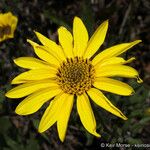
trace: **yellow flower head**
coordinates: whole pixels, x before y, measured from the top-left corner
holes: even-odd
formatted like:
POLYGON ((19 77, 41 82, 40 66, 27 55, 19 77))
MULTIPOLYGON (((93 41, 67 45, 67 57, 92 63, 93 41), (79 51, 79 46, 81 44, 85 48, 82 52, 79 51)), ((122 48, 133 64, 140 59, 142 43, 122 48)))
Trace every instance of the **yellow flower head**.
POLYGON ((0 13, 0 42, 10 38, 13 38, 14 36, 14 32, 16 28, 18 20, 19 19, 15 16, 11 14, 13 13, 9 12, 7 13, 3 13, 5 14, 0 13))
POLYGON ((23 68, 30 69, 13 79, 12 84, 21 84, 7 92, 6 96, 10 98, 21 98, 27 96, 16 108, 15 112, 20 115, 27 115, 36 112, 45 102, 50 101, 50 103, 41 120, 39 126, 39 133, 43 132, 52 126, 57 121, 57 127, 60 140, 64 141, 67 129, 68 122, 73 105, 75 96, 77 97, 76 102, 78 114, 83 125, 88 132, 98 137, 101 137, 96 131, 96 123, 89 99, 89 97, 98 105, 113 114, 125 120, 128 118, 108 100, 101 91, 105 91, 125 96, 131 95, 135 90, 127 84, 111 78, 116 76, 130 78, 136 78, 140 83, 141 80, 137 71, 133 68, 125 65, 135 59, 134 57, 130 58, 128 61, 118 56, 140 42, 142 40, 138 40, 128 43, 119 44, 109 48, 96 55, 95 54, 103 43, 105 38, 108 27, 108 20, 104 21, 98 28, 90 39, 89 38, 87 30, 79 17, 75 17, 73 23, 73 35, 64 27, 58 28, 59 45, 37 32, 35 32, 42 45, 40 45, 30 40, 27 41, 33 46, 35 52, 40 59, 29 57, 23 57, 15 59, 14 62, 19 66, 23 68))

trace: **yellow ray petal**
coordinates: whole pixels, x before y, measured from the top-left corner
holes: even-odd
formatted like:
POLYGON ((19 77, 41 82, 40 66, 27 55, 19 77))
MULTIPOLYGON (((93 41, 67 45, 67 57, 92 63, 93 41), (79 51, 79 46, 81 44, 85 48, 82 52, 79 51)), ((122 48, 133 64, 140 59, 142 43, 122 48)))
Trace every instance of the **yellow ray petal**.
POLYGON ((142 81, 139 77, 139 75, 137 71, 133 68, 128 66, 122 65, 107 65, 109 66, 104 66, 97 68, 95 68, 96 72, 96 77, 111 77, 116 76, 123 77, 132 78, 136 78, 138 83, 141 83, 142 81))
POLYGON ((43 80, 39 81, 34 81, 23 84, 16 87, 12 89, 6 93, 6 96, 10 98, 20 98, 28 95, 40 89, 51 87, 58 87, 57 83, 55 81, 51 80, 43 80))
POLYGON ((15 30, 16 30, 16 27, 18 22, 18 18, 14 16, 13 18, 12 16, 11 23, 12 23, 11 26, 11 37, 15 36, 13 35, 15 30))
POLYGON ((93 35, 90 39, 88 43, 87 48, 84 55, 84 58, 91 58, 93 56, 103 43, 105 39, 108 27, 108 20, 107 20, 103 22, 97 29, 93 35))
POLYGON ((53 66, 57 67, 61 65, 60 64, 62 61, 59 59, 58 59, 56 55, 50 54, 50 52, 48 52, 46 47, 44 46, 36 46, 34 50, 37 55, 42 59, 46 61, 53 66))
POLYGON ((61 27, 58 29, 58 33, 59 41, 64 51, 66 57, 69 58, 73 57, 73 38, 71 33, 64 27, 61 27))
POLYGON ((73 34, 74 42, 74 46, 73 53, 74 51, 74 56, 79 56, 79 57, 83 56, 84 53, 87 46, 88 39, 89 37, 88 38, 88 33, 85 26, 84 25, 82 21, 79 17, 75 17, 73 23, 73 34))
POLYGON ((74 100, 74 96, 72 95, 68 95, 66 98, 66 99, 63 104, 60 111, 60 114, 57 121, 57 126, 59 137, 62 142, 64 141, 67 129, 69 119, 72 109, 74 100))
POLYGON ((124 62, 120 62, 120 64, 125 64, 130 63, 135 60, 137 59, 134 57, 132 57, 127 60, 124 60, 124 62))
POLYGON ((40 41, 43 45, 49 48, 50 49, 46 49, 51 53, 57 55, 57 57, 61 60, 66 60, 64 53, 61 47, 58 45, 53 41, 47 38, 43 35, 38 32, 35 32, 36 35, 40 41))
POLYGON ((45 68, 50 69, 52 68, 48 65, 49 64, 45 62, 40 60, 33 57, 19 57, 21 58, 14 59, 14 63, 19 66, 23 68, 30 69, 38 69, 45 68))
POLYGON ((31 41, 33 40, 27 39, 27 41, 34 49, 35 46, 39 46, 39 44, 36 44, 38 43, 31 41))
POLYGON ((133 88, 127 84, 117 80, 108 78, 100 77, 101 78, 96 78, 94 83, 93 86, 101 90, 102 90, 113 93, 120 95, 128 96, 133 94, 134 92, 133 88))
POLYGON ((0 16, 1 22, 0 20, 0 25, 3 26, 5 25, 5 18, 6 20, 5 14, 1 13, 0 16))
POLYGON ((59 61, 55 55, 53 55, 46 50, 46 47, 42 46, 41 46, 38 44, 28 39, 27 42, 29 42, 31 44, 34 49, 34 51, 38 57, 52 65, 52 66, 59 67, 59 66, 61 62, 62 61, 59 61))
POLYGON ((135 61, 135 57, 131 57, 130 59, 126 60, 121 57, 114 57, 106 59, 105 59, 102 61, 96 64, 96 68, 98 65, 98 67, 106 65, 120 65, 129 63, 133 61, 134 59, 135 61))
POLYGON ((53 89, 55 88, 51 89, 53 88, 45 88, 47 89, 43 89, 36 92, 32 94, 27 97, 20 103, 19 104, 16 109, 15 112, 20 115, 27 115, 31 114, 35 112, 46 102, 55 96, 59 94, 62 90, 57 88, 53 89))
POLYGON ((118 56, 123 53, 125 52, 132 47, 137 44, 141 42, 141 40, 138 40, 128 43, 119 44, 106 49, 100 53, 96 56, 95 57, 92 61, 92 64, 95 65, 101 61, 105 59, 113 57, 118 56))
POLYGON ((106 110, 115 115, 125 120, 127 120, 127 117, 117 108, 104 96, 102 92, 101 93, 98 89, 92 88, 89 90, 88 90, 87 94, 88 92, 88 94, 95 103, 106 110))
POLYGON ((56 77, 56 69, 55 71, 52 67, 52 69, 40 69, 30 70, 20 74, 12 80, 12 84, 18 84, 23 83, 29 81, 33 81, 37 80, 48 79, 56 77))
POLYGON ((40 122, 38 131, 41 133, 43 132, 52 126, 57 120, 60 114, 60 111, 64 102, 65 102, 66 98, 69 95, 64 93, 63 94, 61 93, 55 97, 54 100, 52 100, 49 106, 44 113, 44 114, 40 122))
POLYGON ((100 137, 100 136, 96 131, 96 123, 95 119, 91 106, 90 102, 87 95, 84 92, 84 94, 77 96, 77 110, 80 117, 80 119, 83 125, 88 132, 98 137, 100 137))

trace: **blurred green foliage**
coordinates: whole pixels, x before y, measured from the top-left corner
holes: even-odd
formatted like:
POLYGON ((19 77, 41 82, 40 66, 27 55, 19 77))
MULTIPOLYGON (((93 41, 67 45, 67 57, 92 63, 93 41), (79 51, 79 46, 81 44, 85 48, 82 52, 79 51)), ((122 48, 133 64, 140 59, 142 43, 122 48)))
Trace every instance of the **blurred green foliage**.
POLYGON ((150 50, 148 44, 149 35, 148 35, 150 19, 148 14, 150 7, 150 2, 147 0, 134 0, 130 1, 118 0, 117 1, 111 0, 110 1, 104 0, 83 0, 79 1, 71 0, 46 0, 42 1, 38 0, 25 1, 13 0, 12 1, 6 0, 0 0, 0 11, 3 12, 12 11, 19 19, 18 27, 14 39, 11 39, 0 44, 0 150, 33 150, 66 149, 81 149, 79 148, 89 149, 100 148, 100 143, 126 143, 131 144, 150 143, 150 113, 146 112, 149 107, 150 109, 150 75, 149 77, 150 70, 149 65, 150 67, 150 50), (82 126, 75 106, 71 115, 68 128, 66 139, 64 143, 60 143, 57 133, 56 126, 51 128, 46 132, 40 135, 37 131, 38 125, 44 109, 46 105, 42 107, 41 111, 29 116, 19 116, 14 113, 15 108, 20 101, 21 100, 13 100, 7 99, 3 94, 11 88, 10 81, 23 70, 15 66, 13 62, 13 58, 24 56, 30 56, 34 55, 32 49, 26 41, 27 38, 38 41, 33 32, 33 30, 38 31, 55 40, 57 40, 57 36, 56 31, 58 27, 62 25, 66 27, 70 30, 72 29, 72 21, 74 16, 80 16, 86 24, 90 35, 91 35, 97 26, 104 20, 109 19, 110 24, 108 34, 105 42, 101 50, 115 44, 134 40, 135 39, 142 39, 143 43, 137 46, 127 53, 124 57, 128 58, 134 55, 138 59, 132 64, 140 73, 145 83, 139 85, 134 80, 124 80, 134 87, 135 91, 135 95, 128 97, 122 97, 106 93, 108 98, 120 109, 125 113, 129 120, 125 121, 118 118, 98 107, 93 102, 92 105, 97 121, 97 128, 102 137, 98 139, 89 134, 82 126))

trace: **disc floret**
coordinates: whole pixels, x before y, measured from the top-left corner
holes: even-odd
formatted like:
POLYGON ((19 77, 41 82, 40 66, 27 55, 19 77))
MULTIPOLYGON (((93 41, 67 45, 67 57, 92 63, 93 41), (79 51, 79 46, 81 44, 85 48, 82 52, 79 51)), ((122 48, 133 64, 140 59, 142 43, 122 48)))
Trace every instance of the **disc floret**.
POLYGON ((73 58, 67 58, 67 60, 63 62, 59 69, 58 68, 57 77, 58 84, 59 84, 61 88, 65 93, 72 94, 80 95, 87 91, 89 89, 90 89, 94 81, 94 75, 95 71, 93 65, 92 67, 91 61, 87 59, 83 59, 82 57, 77 57, 73 58))

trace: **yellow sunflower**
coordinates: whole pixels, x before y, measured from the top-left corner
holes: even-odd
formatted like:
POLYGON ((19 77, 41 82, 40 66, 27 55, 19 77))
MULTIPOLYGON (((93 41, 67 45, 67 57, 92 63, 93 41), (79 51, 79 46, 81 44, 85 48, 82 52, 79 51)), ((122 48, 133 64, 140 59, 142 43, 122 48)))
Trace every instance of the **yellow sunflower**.
POLYGON ((90 39, 89 38, 87 30, 80 18, 75 17, 73 23, 73 35, 64 27, 60 27, 58 30, 59 45, 37 32, 35 32, 42 45, 40 45, 30 40, 27 41, 33 46, 35 52, 40 59, 29 57, 21 57, 14 60, 15 64, 21 67, 29 70, 19 75, 12 80, 12 84, 21 84, 7 92, 6 96, 10 98, 21 98, 27 96, 16 108, 15 112, 20 115, 28 115, 33 113, 40 109, 40 108, 45 102, 50 101, 50 103, 43 116, 40 122, 38 132, 43 132, 52 126, 57 121, 57 127, 60 140, 64 141, 67 129, 69 119, 72 109, 74 101, 76 101, 77 109, 81 121, 86 130, 90 133, 98 137, 101 137, 96 131, 96 121, 90 104, 89 97, 98 105, 113 114, 125 120, 128 118, 106 98, 101 91, 105 91, 125 96, 133 95, 134 89, 127 84, 109 77, 118 77, 136 78, 138 82, 142 82, 137 71, 133 68, 125 65, 135 59, 134 56, 128 60, 125 60, 121 57, 118 56, 133 46, 142 41, 138 40, 132 42, 116 45, 105 50, 95 56, 95 54, 103 43, 105 38, 108 27, 108 20, 104 21, 98 28, 90 39))
POLYGON ((0 13, 0 42, 10 38, 13 38, 14 36, 14 32, 16 28, 18 20, 19 19, 10 12, 6 13, 3 13, 5 14, 0 13))

